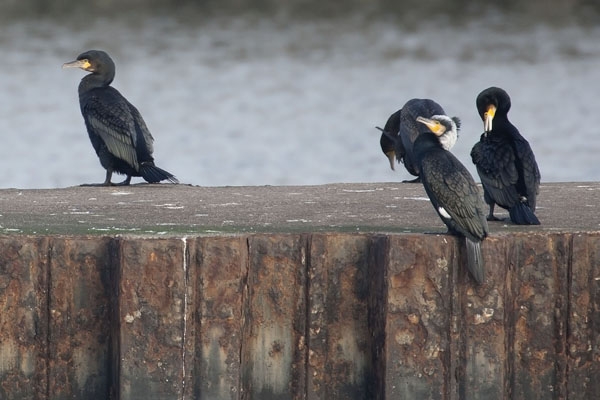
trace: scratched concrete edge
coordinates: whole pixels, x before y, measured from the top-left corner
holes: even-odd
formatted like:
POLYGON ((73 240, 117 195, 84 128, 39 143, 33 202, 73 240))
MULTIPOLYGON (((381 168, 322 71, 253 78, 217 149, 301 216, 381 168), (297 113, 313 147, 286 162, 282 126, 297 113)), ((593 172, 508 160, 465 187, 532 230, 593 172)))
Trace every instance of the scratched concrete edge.
MULTIPOLYGON (((347 183, 307 186, 277 186, 209 187, 163 184, 152 185, 142 184, 125 187, 94 188, 76 187, 57 189, 0 189, 0 234, 43 235, 84 235, 107 236, 124 235, 169 237, 230 235, 234 234, 335 232, 340 233, 403 233, 444 232, 445 228, 427 198, 422 185, 384 182, 371 183, 347 183)), ((542 226, 517 226, 505 221, 490 223, 490 234, 543 232, 564 233, 600 231, 600 222, 597 217, 600 204, 600 182, 573 182, 569 183, 543 183, 540 188, 537 213, 542 226)), ((496 215, 507 218, 507 211, 496 208, 496 215)))

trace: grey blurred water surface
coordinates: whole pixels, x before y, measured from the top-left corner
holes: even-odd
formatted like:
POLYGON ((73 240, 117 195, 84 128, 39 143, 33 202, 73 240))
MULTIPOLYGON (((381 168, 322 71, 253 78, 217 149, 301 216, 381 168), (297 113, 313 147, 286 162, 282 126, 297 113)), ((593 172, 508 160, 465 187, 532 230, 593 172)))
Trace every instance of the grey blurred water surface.
POLYGON ((597 154, 600 149, 600 139, 596 119, 600 81, 600 28, 594 24, 560 23, 515 23, 507 17, 464 18, 457 22, 443 16, 414 22, 358 13, 337 18, 301 18, 245 13, 190 17, 182 14, 135 13, 122 16, 30 17, 4 21, 0 31, 0 134, 2 138, 0 187, 47 188, 102 181, 105 175, 89 142, 78 106, 77 86, 84 72, 79 70, 62 70, 60 66, 88 48, 107 50, 118 65, 114 86, 139 108, 155 138, 155 156, 157 164, 175 174, 182 182, 203 185, 321 184, 331 182, 401 181, 409 176, 401 166, 393 173, 379 148, 379 134, 374 125, 383 126, 388 116, 412 97, 428 97, 440 102, 448 114, 460 116, 464 124, 454 152, 476 176, 468 153, 483 129, 475 108, 475 98, 482 89, 494 85, 504 87, 512 97, 511 119, 533 146, 544 181, 599 181, 597 154))

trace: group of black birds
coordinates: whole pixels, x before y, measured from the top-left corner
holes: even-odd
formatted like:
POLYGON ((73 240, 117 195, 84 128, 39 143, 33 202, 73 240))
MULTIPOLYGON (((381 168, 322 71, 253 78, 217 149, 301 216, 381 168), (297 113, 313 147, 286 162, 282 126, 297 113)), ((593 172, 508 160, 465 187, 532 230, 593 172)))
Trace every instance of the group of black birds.
MULTIPOLYGON (((461 162, 449 151, 457 141, 460 119, 448 117, 440 105, 430 99, 412 99, 390 117, 382 131, 380 143, 394 170, 395 160, 403 163, 408 172, 416 177, 412 182, 421 182, 438 215, 447 226, 449 233, 466 237, 468 269, 478 283, 484 282, 484 269, 480 243, 488 234, 487 220, 496 220, 493 214, 496 204, 509 211, 510 219, 516 224, 539 224, 535 211, 540 175, 533 153, 528 143, 509 120, 507 115, 511 105, 509 95, 501 88, 491 87, 478 94, 476 103, 478 111, 484 123, 484 133, 472 149, 471 156, 482 182, 485 202, 489 205, 489 213, 486 217, 479 190, 473 178, 461 162)), ((100 186, 129 185, 132 176, 141 177, 150 184, 162 181, 178 182, 174 175, 156 166, 153 157, 153 138, 138 110, 114 88, 110 86, 115 76, 115 63, 105 51, 89 50, 79 55, 75 61, 65 63, 63 67, 77 67, 89 72, 81 81, 78 88, 80 107, 90 139, 102 166, 106 169, 106 179, 100 186), (111 180, 113 172, 127 176, 123 182, 114 184, 111 180)))
POLYGON ((409 182, 421 182, 435 210, 448 228, 448 233, 466 238, 467 258, 467 268, 478 283, 484 283, 484 266, 480 244, 488 235, 488 221, 500 220, 494 216, 495 204, 508 210, 510 219, 513 223, 521 225, 536 225, 541 224, 535 214, 536 202, 540 181, 540 173, 530 145, 508 118, 508 112, 511 106, 510 98, 506 91, 497 87, 490 87, 479 93, 476 102, 477 110, 484 124, 484 132, 471 151, 472 160, 476 167, 483 187, 483 198, 489 206, 489 212, 486 218, 483 202, 477 185, 468 170, 450 151, 457 139, 460 121, 457 117, 449 118, 439 104, 429 99, 411 99, 399 110, 391 115, 382 131, 380 143, 383 152, 389 159, 390 165, 394 170, 395 159, 403 163, 408 172, 417 177, 409 182))

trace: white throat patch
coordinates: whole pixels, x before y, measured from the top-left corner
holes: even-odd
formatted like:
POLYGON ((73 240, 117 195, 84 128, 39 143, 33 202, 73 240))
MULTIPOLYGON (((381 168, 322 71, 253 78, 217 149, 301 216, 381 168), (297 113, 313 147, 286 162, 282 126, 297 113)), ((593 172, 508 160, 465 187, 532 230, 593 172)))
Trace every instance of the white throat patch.
POLYGON ((458 129, 456 124, 453 119, 446 115, 435 115, 430 118, 435 119, 439 121, 443 121, 444 125, 449 124, 451 129, 447 129, 438 139, 443 148, 448 151, 454 146, 457 140, 458 136, 458 129))
POLYGON ((439 137, 439 140, 443 148, 448 151, 454 146, 457 140, 458 135, 457 132, 456 126, 453 121, 452 124, 452 129, 448 131, 447 131, 439 137))

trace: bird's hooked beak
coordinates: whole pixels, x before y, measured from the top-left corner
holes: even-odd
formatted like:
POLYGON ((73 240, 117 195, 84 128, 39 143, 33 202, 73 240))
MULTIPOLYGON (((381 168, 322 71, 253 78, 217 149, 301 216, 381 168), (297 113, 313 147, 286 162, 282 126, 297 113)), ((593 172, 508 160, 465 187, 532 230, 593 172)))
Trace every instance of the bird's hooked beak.
POLYGON ((492 124, 496 111, 496 106, 490 104, 487 108, 486 112, 484 114, 484 131, 489 133, 492 129, 492 124))
POLYGON ((432 132, 437 136, 441 136, 442 135, 446 132, 446 128, 438 121, 422 117, 417 117, 415 121, 425 124, 429 129, 432 132))
POLYGON ((391 169, 394 170, 395 170, 395 151, 393 150, 385 153, 387 157, 389 160, 391 169))
POLYGON ((88 59, 82 59, 81 60, 77 60, 65 63, 62 66, 63 70, 65 68, 80 68, 87 71, 92 71, 91 66, 92 66, 88 59))

